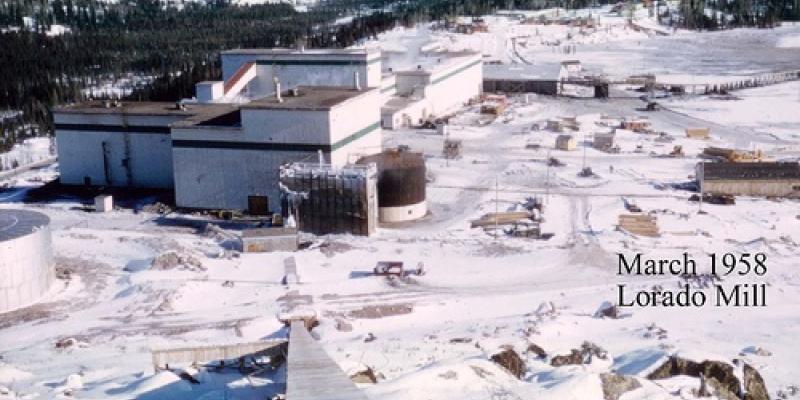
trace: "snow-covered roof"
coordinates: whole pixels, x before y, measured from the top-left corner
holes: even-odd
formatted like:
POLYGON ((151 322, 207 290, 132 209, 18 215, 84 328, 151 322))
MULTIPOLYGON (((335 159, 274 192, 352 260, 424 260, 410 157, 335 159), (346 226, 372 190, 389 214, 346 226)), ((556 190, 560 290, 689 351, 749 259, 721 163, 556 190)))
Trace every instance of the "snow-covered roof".
POLYGON ((49 217, 41 213, 32 211, 22 210, 0 210, 0 241, 6 241, 25 236, 32 233, 42 227, 49 225, 50 221, 49 217))

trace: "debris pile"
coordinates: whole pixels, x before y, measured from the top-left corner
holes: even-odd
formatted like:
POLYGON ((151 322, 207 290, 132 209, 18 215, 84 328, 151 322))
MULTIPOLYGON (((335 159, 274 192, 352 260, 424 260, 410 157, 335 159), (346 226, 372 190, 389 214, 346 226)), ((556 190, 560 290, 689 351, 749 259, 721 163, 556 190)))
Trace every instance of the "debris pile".
POLYGON ((151 263, 151 269, 156 270, 171 270, 177 268, 192 271, 205 271, 206 269, 198 259, 190 255, 176 252, 174 251, 170 251, 157 256, 151 263))
POLYGON ((582 343, 582 344, 580 349, 572 349, 569 355, 557 355, 552 358, 550 364, 555 367, 569 365, 590 364, 595 357, 601 360, 608 360, 608 355, 607 351, 595 344, 587 341, 582 343))

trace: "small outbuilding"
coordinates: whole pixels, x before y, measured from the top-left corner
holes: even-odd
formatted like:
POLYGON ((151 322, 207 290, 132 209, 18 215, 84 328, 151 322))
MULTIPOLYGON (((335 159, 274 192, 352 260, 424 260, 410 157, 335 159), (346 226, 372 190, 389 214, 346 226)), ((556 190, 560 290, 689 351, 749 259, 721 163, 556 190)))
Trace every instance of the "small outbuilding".
POLYGON ((751 162, 747 163, 735 162, 722 162, 720 163, 699 163, 697 167, 696 176, 703 192, 713 194, 776 197, 800 197, 800 165, 796 162, 751 162))
POLYGON ((570 151, 576 149, 576 142, 574 138, 570 135, 559 135, 556 139, 555 148, 559 150, 570 151))
POLYGON ((603 151, 610 151, 614 146, 614 133, 595 133, 592 145, 595 149, 603 151))
POLYGON ((95 197, 94 201, 95 203, 95 211, 102 213, 113 211, 114 208, 113 203, 113 197, 110 195, 100 195, 95 197))
POLYGON ((633 131, 639 133, 647 132, 650 131, 651 123, 648 119, 642 118, 632 118, 626 119, 621 123, 621 128, 633 131))

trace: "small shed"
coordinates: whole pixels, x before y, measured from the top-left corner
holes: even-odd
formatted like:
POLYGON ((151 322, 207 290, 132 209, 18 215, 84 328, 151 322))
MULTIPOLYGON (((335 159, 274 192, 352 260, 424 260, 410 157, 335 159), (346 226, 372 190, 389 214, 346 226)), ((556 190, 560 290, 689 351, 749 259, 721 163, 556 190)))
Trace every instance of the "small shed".
POLYGON ((642 118, 632 118, 626 119, 622 122, 622 128, 633 131, 639 133, 643 132, 647 132, 650 130, 651 124, 649 120, 642 118))
POLYGON ((292 252, 298 250, 299 240, 298 233, 296 228, 282 227, 277 227, 273 228, 267 228, 247 229, 242 232, 243 252, 264 252, 287 251, 292 252))
POLYGON ((706 127, 695 127, 691 128, 685 128, 686 137, 696 139, 705 139, 703 140, 709 139, 710 135, 710 128, 706 127))
POLYGON ((614 147, 614 133, 595 133, 592 145, 595 149, 603 151, 608 151, 614 147))
POLYGON ((576 142, 574 138, 570 135, 559 135, 556 139, 555 148, 559 150, 570 151, 576 149, 576 142))
POLYGON ((562 130, 562 125, 561 120, 555 119, 550 119, 546 121, 546 129, 551 131, 554 132, 561 132, 562 130))
POLYGON ((95 205, 95 211, 102 213, 113 211, 114 208, 113 203, 113 197, 110 195, 100 195, 95 197, 94 201, 95 205))

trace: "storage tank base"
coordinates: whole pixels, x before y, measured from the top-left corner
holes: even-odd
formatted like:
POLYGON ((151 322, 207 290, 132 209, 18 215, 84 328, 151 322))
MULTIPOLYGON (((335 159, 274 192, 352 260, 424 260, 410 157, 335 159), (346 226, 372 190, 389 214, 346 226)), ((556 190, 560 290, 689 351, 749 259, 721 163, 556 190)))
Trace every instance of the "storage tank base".
POLYGON ((422 202, 415 204, 403 206, 387 207, 379 207, 379 218, 381 222, 398 222, 414 220, 424 217, 427 212, 427 205, 426 201, 422 201, 422 202))

